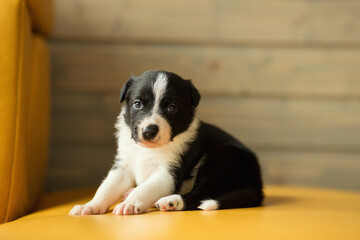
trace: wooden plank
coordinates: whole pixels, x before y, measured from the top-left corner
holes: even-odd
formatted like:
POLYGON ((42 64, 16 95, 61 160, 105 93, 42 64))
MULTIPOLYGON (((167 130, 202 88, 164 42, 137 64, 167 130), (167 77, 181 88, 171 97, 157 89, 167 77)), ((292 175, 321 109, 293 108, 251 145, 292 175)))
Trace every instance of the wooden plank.
POLYGON ((56 145, 52 144, 50 151, 50 157, 48 165, 46 185, 45 187, 47 191, 63 189, 80 188, 95 187, 99 186, 102 181, 111 167, 114 160, 116 147, 111 145, 76 145, 68 144, 56 145))
POLYGON ((116 121, 116 118, 120 111, 120 105, 118 96, 114 95, 110 97, 98 94, 96 95, 80 95, 73 94, 69 95, 54 95, 52 103, 52 141, 58 144, 69 143, 82 145, 87 143, 100 144, 115 144, 115 130, 114 125, 116 121))
MULTIPOLYGON (((259 150, 255 149, 259 157, 262 168, 263 176, 265 184, 290 185, 301 185, 360 190, 360 175, 358 174, 360 170, 360 157, 359 153, 329 153, 323 152, 259 150)), ((109 145, 104 146, 96 145, 58 145, 54 144, 51 149, 51 157, 49 163, 48 176, 46 190, 51 191, 61 189, 92 187, 97 187, 106 175, 113 161, 115 146, 109 145)))
MULTIPOLYGON (((243 140, 251 146, 263 149, 311 149, 327 151, 360 151, 360 101, 324 101, 269 99, 235 98, 216 98, 210 97, 202 99, 199 106, 199 115, 202 120, 216 124, 243 140)), ((113 135, 114 131, 113 125, 120 110, 117 95, 94 95, 84 94, 80 95, 70 94, 55 94, 53 101, 52 141, 56 143, 105 144, 113 144, 115 140, 113 135)))
POLYGON ((51 46, 53 67, 53 83, 55 92, 69 92, 118 93, 123 83, 133 74, 137 75, 148 69, 163 69, 175 72, 184 77, 192 79, 203 95, 221 95, 286 97, 339 98, 360 98, 360 49, 344 49, 332 50, 319 48, 315 49, 273 48, 257 48, 201 46, 186 46, 134 44, 68 44, 53 42, 51 46))
POLYGON ((310 151, 271 151, 259 150, 258 153, 263 172, 264 179, 266 184, 287 185, 295 185, 314 186, 332 188, 336 188, 356 190, 360 190, 360 174, 358 174, 360 170, 360 157, 359 153, 334 153, 310 151))
POLYGON ((328 151, 343 149, 354 151, 360 150, 360 102, 356 101, 314 101, 310 100, 254 99, 222 98, 206 98, 200 103, 199 110, 199 115, 201 119, 208 121, 222 127, 229 132, 240 138, 245 140, 255 146, 263 148, 274 147, 296 149, 322 149, 328 151))
POLYGON ((204 0, 194 1, 190 0, 176 1, 159 0, 155 1, 139 0, 106 0, 102 1, 92 0, 55 0, 55 38, 68 39, 104 39, 113 40, 134 39, 155 41, 161 39, 168 41, 209 42, 228 42, 232 43, 241 42, 292 42, 303 43, 320 42, 342 44, 359 44, 360 40, 360 2, 335 0, 331 1, 283 0, 276 0, 272 1, 262 0, 253 1, 249 0, 240 1, 234 0, 224 0, 220 1, 204 0))

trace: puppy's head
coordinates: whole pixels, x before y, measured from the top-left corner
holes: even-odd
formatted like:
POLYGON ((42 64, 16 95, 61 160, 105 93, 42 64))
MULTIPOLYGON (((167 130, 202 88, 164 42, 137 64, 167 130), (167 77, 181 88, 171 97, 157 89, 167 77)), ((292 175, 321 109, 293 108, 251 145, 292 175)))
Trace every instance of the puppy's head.
POLYGON ((195 109, 198 104, 200 99, 200 95, 198 91, 192 84, 190 80, 185 80, 176 74, 164 71, 146 71, 142 75, 131 77, 121 90, 120 97, 120 102, 126 101, 126 106, 124 115, 126 124, 130 127, 133 140, 142 146, 150 148, 160 147, 170 142, 179 134, 187 130, 191 123, 194 117, 195 109))

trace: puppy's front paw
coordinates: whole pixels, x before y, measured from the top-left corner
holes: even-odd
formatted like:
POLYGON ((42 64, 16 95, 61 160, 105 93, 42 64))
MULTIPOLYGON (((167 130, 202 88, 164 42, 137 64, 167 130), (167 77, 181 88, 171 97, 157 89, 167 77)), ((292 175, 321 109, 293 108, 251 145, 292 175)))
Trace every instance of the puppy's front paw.
POLYGON ((182 200, 181 196, 176 194, 177 195, 172 195, 165 197, 162 198, 155 203, 155 205, 159 210, 164 211, 182 210, 184 206, 183 200, 182 200))
POLYGON ((84 205, 75 205, 69 213, 70 216, 77 215, 91 215, 102 214, 106 212, 106 210, 101 210, 100 207, 84 205))
POLYGON ((142 202, 134 201, 128 201, 126 200, 121 203, 115 206, 113 213, 117 215, 127 215, 140 214, 146 211, 147 209, 142 202))

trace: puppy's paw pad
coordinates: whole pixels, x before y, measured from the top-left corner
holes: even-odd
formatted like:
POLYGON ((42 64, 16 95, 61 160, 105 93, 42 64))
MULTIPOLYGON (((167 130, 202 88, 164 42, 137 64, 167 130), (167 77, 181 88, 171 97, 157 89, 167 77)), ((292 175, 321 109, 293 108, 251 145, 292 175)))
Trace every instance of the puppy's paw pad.
POLYGON ((159 200, 155 203, 155 206, 161 211, 166 211, 181 210, 183 207, 183 201, 180 195, 172 195, 170 196, 164 197, 159 200))

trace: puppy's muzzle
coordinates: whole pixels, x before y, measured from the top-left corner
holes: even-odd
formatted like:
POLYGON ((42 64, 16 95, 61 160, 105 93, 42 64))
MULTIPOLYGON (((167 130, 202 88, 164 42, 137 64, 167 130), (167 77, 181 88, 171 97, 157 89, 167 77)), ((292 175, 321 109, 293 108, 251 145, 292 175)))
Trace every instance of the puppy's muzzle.
POLYGON ((159 131, 159 129, 158 125, 152 124, 144 128, 142 132, 143 136, 144 139, 149 141, 154 139, 159 131))

